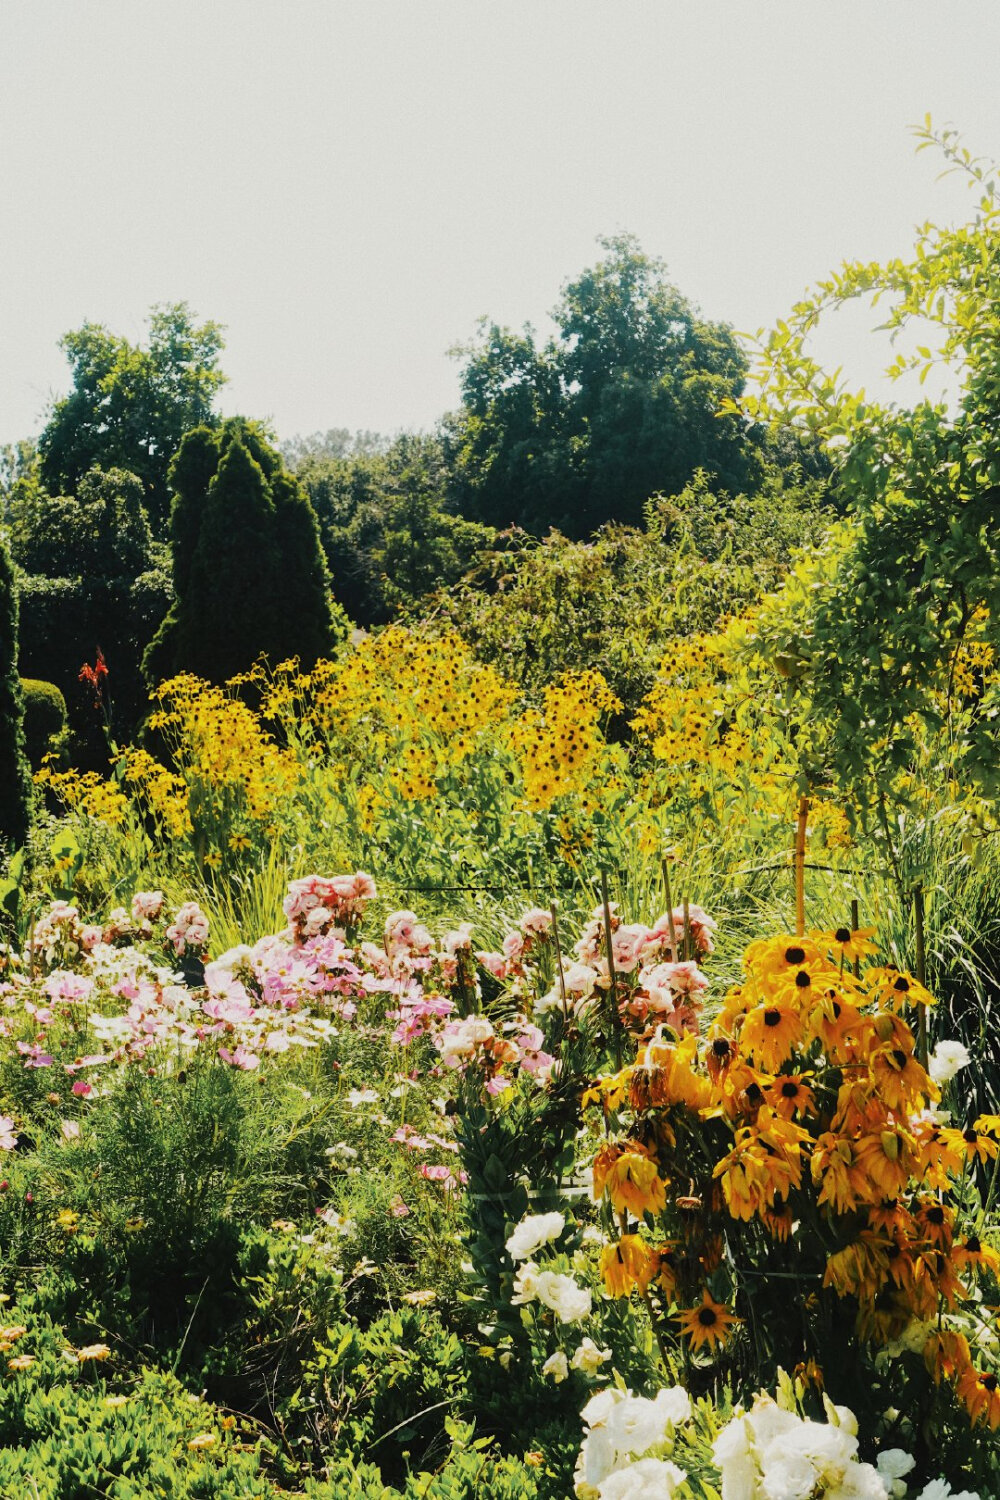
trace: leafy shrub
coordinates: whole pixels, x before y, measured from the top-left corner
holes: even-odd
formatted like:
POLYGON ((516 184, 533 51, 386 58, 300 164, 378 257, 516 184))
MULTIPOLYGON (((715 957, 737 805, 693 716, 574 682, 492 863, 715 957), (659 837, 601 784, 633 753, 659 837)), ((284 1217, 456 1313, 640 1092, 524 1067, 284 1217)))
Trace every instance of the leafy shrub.
POLYGON ((35 679, 22 679, 21 684, 25 706, 24 723, 26 750, 31 767, 37 770, 46 754, 59 753, 66 730, 66 703, 63 694, 55 684, 35 679))

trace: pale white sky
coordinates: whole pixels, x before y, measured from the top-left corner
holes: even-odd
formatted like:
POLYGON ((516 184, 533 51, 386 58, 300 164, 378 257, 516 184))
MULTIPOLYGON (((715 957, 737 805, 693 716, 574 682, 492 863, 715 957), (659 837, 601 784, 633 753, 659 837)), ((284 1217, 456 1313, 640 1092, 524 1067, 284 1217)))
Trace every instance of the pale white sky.
MULTIPOLYGON (((705 313, 750 330, 779 318, 808 284, 845 257, 906 253, 916 222, 966 218, 972 200, 955 178, 936 182, 937 162, 915 150, 907 127, 927 113, 958 126, 974 151, 1000 157, 1000 9, 995 0, 712 0, 56 0, 0 0, 0 443, 38 432, 49 399, 69 384, 57 339, 89 318, 136 339, 152 302, 181 300, 227 326, 225 410, 271 418, 282 438, 331 426, 384 430, 429 426, 457 400, 457 367, 445 351, 470 336, 480 315, 543 327, 563 281, 597 258, 596 235, 631 230, 705 313)), ((833 358, 869 381, 874 365, 858 321, 842 318, 829 343, 833 358)))

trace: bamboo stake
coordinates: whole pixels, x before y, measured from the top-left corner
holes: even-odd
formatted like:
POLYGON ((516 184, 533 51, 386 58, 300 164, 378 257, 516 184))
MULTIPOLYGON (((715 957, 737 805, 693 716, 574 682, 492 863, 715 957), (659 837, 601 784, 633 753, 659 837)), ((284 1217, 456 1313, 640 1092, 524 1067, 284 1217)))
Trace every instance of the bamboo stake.
POLYGON ((558 903, 554 898, 551 905, 552 926, 556 961, 559 980, 564 1026, 568 1024, 568 1007, 565 977, 563 970, 562 958, 558 924, 558 903))
MULTIPOLYGON (((926 971, 924 914, 924 897, 922 884, 918 882, 913 889, 916 949, 916 976, 921 986, 926 987, 926 971)), ((926 1006, 922 1004, 918 1006, 918 1058, 922 1066, 926 1069, 928 1065, 928 1045, 926 1011, 926 1006)))
POLYGON ((621 1033, 621 1020, 618 1009, 617 980, 614 962, 612 939, 611 916, 606 870, 602 868, 600 873, 606 947, 610 984, 610 996, 616 1066, 620 1070, 622 1062, 621 1033))
MULTIPOLYGON (((853 899, 851 903, 851 922, 852 932, 857 932, 860 926, 859 903, 857 899, 853 899)), ((861 969, 860 956, 854 959, 853 971, 856 978, 860 978, 861 969)))
POLYGON ((669 860, 664 856, 661 861, 661 865, 665 894, 666 906, 670 924, 671 950, 671 958, 675 960, 678 956, 678 947, 673 918, 673 903, 669 873, 669 860))
POLYGON ((799 803, 794 856, 796 913, 796 935, 800 937, 805 934, 805 905, 804 882, 806 839, 806 830, 809 800, 804 794, 799 803))

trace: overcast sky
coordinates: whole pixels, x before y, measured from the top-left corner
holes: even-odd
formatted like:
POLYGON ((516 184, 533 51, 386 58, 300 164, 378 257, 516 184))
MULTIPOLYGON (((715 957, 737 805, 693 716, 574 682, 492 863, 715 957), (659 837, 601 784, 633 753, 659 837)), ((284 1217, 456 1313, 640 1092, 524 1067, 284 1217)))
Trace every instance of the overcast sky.
MULTIPOLYGON (((58 338, 88 318, 137 339, 151 303, 180 300, 227 326, 225 409, 271 419, 282 438, 336 425, 385 431, 429 426, 457 400, 457 367, 446 351, 471 336, 480 316, 544 327, 562 282, 598 257, 595 236, 627 230, 667 263, 672 279, 706 314, 752 330, 781 316, 809 283, 843 259, 906 253, 917 222, 966 218, 971 196, 954 177, 938 182, 930 153, 916 154, 908 127, 925 115, 959 126, 972 150, 1000 158, 1000 9, 995 0, 836 0, 713 0, 204 0, 0 0, 0 443, 38 432, 49 400, 69 384, 58 338)), ((831 357, 869 383, 876 364, 860 320, 843 318, 827 339, 831 357)))

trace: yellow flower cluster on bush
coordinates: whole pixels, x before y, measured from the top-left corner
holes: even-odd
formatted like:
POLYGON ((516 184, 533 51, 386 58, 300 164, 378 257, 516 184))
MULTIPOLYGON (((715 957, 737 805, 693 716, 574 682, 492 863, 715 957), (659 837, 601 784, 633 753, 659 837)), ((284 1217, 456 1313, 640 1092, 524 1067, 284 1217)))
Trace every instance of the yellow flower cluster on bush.
POLYGON ((34 778, 36 784, 49 789, 67 809, 82 816, 94 819, 113 827, 120 826, 125 820, 129 807, 129 800, 114 782, 106 780, 93 771, 82 772, 72 769, 61 771, 54 766, 50 757, 46 758, 34 778))
MULTIPOLYGON (((723 1344, 737 1324, 717 1291, 734 1289, 751 1317, 765 1295, 776 1244, 806 1324, 825 1296, 851 1305, 858 1338, 880 1346, 914 1337, 935 1379, 949 1379, 974 1420, 1000 1426, 996 1374, 976 1369, 966 1335, 948 1319, 972 1302, 978 1277, 1000 1273, 1000 1254, 982 1239, 965 1190, 972 1170, 1000 1159, 1000 1116, 982 1115, 961 1126, 933 1109, 940 1092, 917 1055, 915 1036, 903 1013, 931 1005, 932 997, 913 976, 888 966, 871 966, 858 978, 852 968, 872 951, 871 933, 841 930, 753 942, 745 953, 743 980, 728 993, 705 1038, 655 1039, 640 1045, 636 1062, 599 1081, 585 1097, 617 1116, 618 1130, 602 1144, 594 1165, 594 1196, 606 1197, 622 1228, 621 1238, 604 1252, 604 1278, 612 1294, 654 1296, 663 1315, 679 1305, 682 1330, 693 1344, 723 1344)), ((817 1327, 812 1348, 804 1330, 800 1357, 822 1359, 823 1343, 817 1327)))
POLYGON ((159 826, 170 839, 182 839, 192 831, 188 803, 188 787, 184 778, 168 770, 144 749, 129 747, 122 754, 119 765, 123 782, 133 788, 140 802, 154 817, 159 826))
MULTIPOLYGON (((309 674, 279 668, 262 703, 262 714, 289 729, 311 732, 331 747, 354 745, 369 758, 379 760, 402 740, 425 746, 437 765, 457 764, 469 754, 479 734, 504 720, 515 698, 514 689, 489 666, 477 663, 456 633, 429 639, 403 627, 391 626, 376 635, 363 637, 335 660, 319 662, 309 674)), ((418 764, 418 775, 423 777, 428 765, 418 764)))
MULTIPOLYGON (((777 720, 768 713, 768 695, 757 680, 736 664, 728 632, 676 639, 663 660, 655 681, 631 723, 640 744, 646 746, 656 766, 644 780, 643 793, 652 806, 662 801, 710 799, 720 817, 734 798, 753 808, 759 817, 787 818, 796 788, 796 763, 777 720)), ((815 797, 811 812, 811 829, 829 847, 843 847, 850 843, 849 821, 841 807, 815 797)))
POLYGON ((267 821, 299 780, 300 770, 294 755, 278 746, 251 708, 230 688, 218 688, 190 674, 182 674, 160 685, 154 696, 162 707, 150 717, 150 728, 162 733, 170 747, 181 780, 188 786, 190 802, 203 801, 210 803, 235 794, 251 818, 259 822, 267 821))
POLYGON ((550 807, 556 798, 571 793, 587 794, 602 766, 606 743, 601 727, 601 718, 623 707, 598 670, 567 673, 545 690, 542 710, 529 710, 511 726, 511 741, 521 764, 525 801, 533 811, 550 807))

